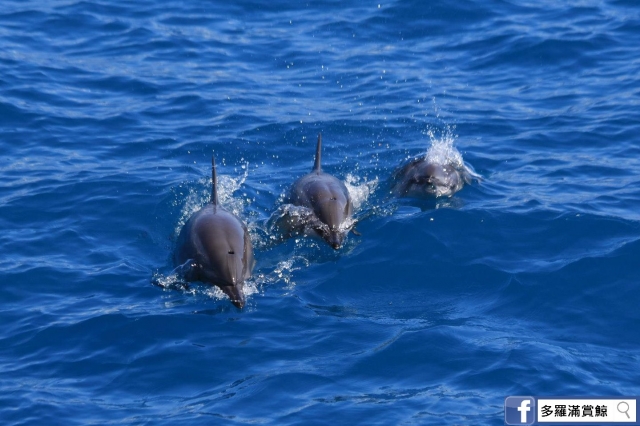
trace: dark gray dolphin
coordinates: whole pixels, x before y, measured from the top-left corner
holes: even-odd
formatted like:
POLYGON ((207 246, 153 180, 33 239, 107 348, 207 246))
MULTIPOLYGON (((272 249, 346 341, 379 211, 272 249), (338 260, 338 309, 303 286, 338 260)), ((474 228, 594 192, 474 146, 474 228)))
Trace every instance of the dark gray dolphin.
POLYGON ((241 309, 245 305, 244 281, 249 278, 255 263, 251 241, 246 227, 237 217, 220 206, 218 202, 217 191, 217 178, 214 160, 212 156, 212 185, 211 202, 193 215, 184 226, 180 233, 174 259, 176 265, 185 265, 188 271, 184 274, 187 281, 199 281, 218 286, 224 293, 228 295, 234 305, 241 309))
POLYGON ((461 189, 465 182, 470 182, 471 175, 464 168, 460 169, 451 164, 439 164, 431 161, 426 157, 421 157, 412 160, 399 168, 393 173, 391 193, 398 197, 417 197, 432 196, 430 197, 450 196, 461 189))
POLYGON ((314 167, 310 173, 299 178, 293 185, 289 195, 288 202, 296 206, 300 206, 308 209, 308 213, 304 219, 305 225, 313 230, 335 249, 340 249, 346 235, 353 226, 351 218, 353 208, 349 193, 344 183, 335 177, 321 170, 321 160, 322 138, 320 133, 318 137, 314 167))

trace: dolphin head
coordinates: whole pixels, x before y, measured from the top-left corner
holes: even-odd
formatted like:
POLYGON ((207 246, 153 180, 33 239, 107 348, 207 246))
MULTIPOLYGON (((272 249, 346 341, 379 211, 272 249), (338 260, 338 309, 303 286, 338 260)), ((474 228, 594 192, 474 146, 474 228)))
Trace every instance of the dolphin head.
POLYGON ((230 299, 230 300, 237 308, 242 309, 244 306, 246 301, 244 293, 244 287, 243 282, 241 285, 235 286, 219 286, 222 290, 230 299))
POLYGON ((218 286, 224 293, 228 295, 234 305, 241 308, 245 305, 244 282, 251 274, 254 264, 253 250, 247 229, 231 214, 219 208, 216 213, 207 217, 199 230, 198 258, 199 258, 201 280, 218 286))
POLYGON ((328 242, 331 247, 337 250, 341 247, 343 242, 346 235, 346 232, 342 231, 328 231, 330 232, 322 237, 328 242))
POLYGON ((462 185, 462 180, 459 172, 453 165, 447 164, 444 165, 431 162, 424 159, 420 159, 412 162, 403 167, 397 174, 400 180, 396 185, 396 191, 399 195, 418 196, 424 195, 431 196, 437 196, 450 195, 459 190, 462 185))
POLYGON ((228 295, 232 303, 239 308, 243 307, 245 303, 244 288, 245 273, 246 269, 242 246, 235 249, 224 246, 222 250, 209 251, 208 256, 208 262, 202 266, 202 280, 211 283, 219 287, 224 293, 228 295), (238 254, 235 253, 238 249, 238 254))
POLYGON ((344 225, 351 213, 351 202, 342 192, 335 192, 330 194, 325 194, 325 196, 317 202, 315 210, 316 216, 322 224, 316 228, 316 232, 332 247, 336 250, 340 248, 348 231, 344 225))

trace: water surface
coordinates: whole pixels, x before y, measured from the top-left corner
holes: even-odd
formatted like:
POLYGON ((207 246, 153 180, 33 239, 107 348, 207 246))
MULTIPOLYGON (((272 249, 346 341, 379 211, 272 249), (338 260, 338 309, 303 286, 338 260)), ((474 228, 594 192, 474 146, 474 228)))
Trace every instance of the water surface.
POLYGON ((640 7, 633 1, 458 1, 325 2, 239 1, 227 6, 203 1, 177 2, 64 1, 28 2, 7 0, 0 7, 0 324, 0 418, 3 424, 417 424, 503 424, 503 401, 507 395, 640 395, 639 349, 640 161, 640 7), (237 311, 221 293, 199 285, 186 292, 173 286, 171 255, 177 234, 189 215, 209 201, 211 152, 216 154, 224 204, 249 224, 258 262, 245 309, 237 311), (319 240, 300 238, 274 245, 264 225, 294 180, 311 169, 317 133, 324 134, 323 169, 347 181, 356 201, 359 236, 351 235, 337 252, 319 240), (450 198, 396 200, 388 196, 389 177, 400 164, 447 140, 482 177, 450 198))

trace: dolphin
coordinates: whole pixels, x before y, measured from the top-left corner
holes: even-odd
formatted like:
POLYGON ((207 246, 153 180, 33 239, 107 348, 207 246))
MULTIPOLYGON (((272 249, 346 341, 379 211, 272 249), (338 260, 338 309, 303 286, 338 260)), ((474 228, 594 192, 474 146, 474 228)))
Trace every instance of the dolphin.
POLYGON ((461 169, 452 164, 439 164, 428 159, 428 157, 420 157, 412 160, 402 166, 395 171, 392 176, 392 183, 391 193, 398 197, 431 197, 450 196, 461 189, 465 182, 470 183, 473 174, 464 167, 461 169))
POLYGON ((289 224, 295 227, 303 226, 319 235, 332 247, 337 250, 341 247, 346 235, 351 229, 354 223, 351 219, 353 208, 349 193, 344 183, 335 177, 322 171, 321 164, 322 134, 318 134, 315 161, 312 171, 295 181, 290 191, 287 202, 295 206, 301 207, 303 211, 294 218, 289 217, 289 224))
POLYGON ((255 263, 252 244, 246 226, 234 215, 219 205, 217 193, 217 177, 214 159, 212 155, 212 189, 210 203, 191 216, 182 229, 178 238, 177 248, 174 255, 174 261, 177 266, 187 266, 184 276, 187 281, 198 281, 218 286, 231 300, 236 307, 241 308, 245 305, 244 281, 250 277, 255 263))

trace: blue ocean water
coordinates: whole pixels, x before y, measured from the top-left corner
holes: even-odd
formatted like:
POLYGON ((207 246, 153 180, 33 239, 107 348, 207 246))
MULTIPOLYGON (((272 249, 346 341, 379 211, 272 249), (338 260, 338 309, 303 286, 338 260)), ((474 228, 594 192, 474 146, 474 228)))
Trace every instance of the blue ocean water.
POLYGON ((1 1, 0 12, 0 421, 8 425, 322 424, 503 425, 503 402, 507 395, 640 395, 640 268, 640 6, 633 0, 509 1, 354 1, 298 2, 241 0, 225 4, 203 1, 1 1), (176 287, 171 258, 177 234, 190 214, 209 201, 211 152, 216 152, 223 202, 249 225, 258 260, 245 309, 238 310, 219 292, 199 285, 187 290, 176 287), (293 181, 311 169, 317 133, 324 134, 323 169, 347 181, 357 205, 358 232, 337 252, 319 240, 299 238, 275 245, 264 225, 293 181), (450 198, 397 200, 388 196, 389 176, 403 161, 442 145, 453 146, 481 177, 450 198))

